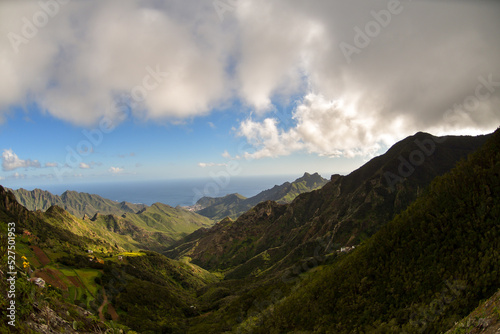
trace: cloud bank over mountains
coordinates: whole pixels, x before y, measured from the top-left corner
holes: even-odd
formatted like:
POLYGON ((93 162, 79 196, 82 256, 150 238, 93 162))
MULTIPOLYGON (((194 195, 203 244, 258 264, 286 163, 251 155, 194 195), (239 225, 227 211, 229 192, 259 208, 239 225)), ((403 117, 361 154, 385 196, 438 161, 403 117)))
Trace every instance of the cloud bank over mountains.
MULTIPOLYGON (((248 158, 274 157, 302 151, 329 156, 371 155, 384 143, 388 144, 420 129, 437 133, 478 133, 494 130, 500 123, 500 3, 493 1, 348 1, 250 0, 227 1, 228 7, 218 8, 212 1, 77 1, 43 0, 39 1, 3 1, 0 6, 0 117, 4 122, 12 107, 35 103, 47 114, 81 127, 93 127, 105 116, 118 124, 128 117, 143 120, 176 122, 230 108, 238 100, 240 124, 236 132, 255 147, 255 152, 246 154, 248 158), (276 117, 276 110, 289 108, 292 118, 285 121, 276 117)), ((8 157, 14 167, 23 160, 8 157)))

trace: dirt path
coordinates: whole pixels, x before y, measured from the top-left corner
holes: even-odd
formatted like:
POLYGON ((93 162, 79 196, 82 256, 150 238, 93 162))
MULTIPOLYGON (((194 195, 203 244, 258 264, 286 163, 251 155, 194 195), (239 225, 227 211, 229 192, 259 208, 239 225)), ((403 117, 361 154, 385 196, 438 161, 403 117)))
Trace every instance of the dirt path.
POLYGON ((98 309, 99 317, 102 322, 105 322, 105 318, 103 312, 102 312, 105 306, 108 302, 107 296, 103 287, 103 302, 99 308, 98 309))
POLYGON ((104 289, 103 287, 103 302, 99 308, 98 307, 99 319, 103 322, 107 321, 106 320, 104 315, 103 310, 106 305, 108 305, 107 312, 109 314, 110 314, 113 321, 117 321, 119 317, 119 316, 116 311, 112 305, 113 304, 108 303, 108 299, 104 289))
POLYGON ((108 304, 108 313, 110 314, 113 321, 117 321, 119 317, 116 311, 112 305, 113 304, 108 304))

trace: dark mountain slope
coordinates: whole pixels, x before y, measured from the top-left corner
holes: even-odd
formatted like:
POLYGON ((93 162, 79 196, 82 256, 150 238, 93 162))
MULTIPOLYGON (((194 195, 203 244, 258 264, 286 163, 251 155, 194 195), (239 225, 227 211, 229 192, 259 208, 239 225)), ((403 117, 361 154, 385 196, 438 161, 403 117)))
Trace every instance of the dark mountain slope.
POLYGON ((474 309, 482 299, 490 297, 500 286, 500 129, 481 149, 444 176, 436 178, 422 196, 365 243, 333 265, 325 267, 304 281, 302 285, 267 314, 264 323, 255 329, 255 333, 302 331, 345 333, 363 332, 378 333, 439 333, 451 328, 453 324, 474 309))
POLYGON ((261 203, 235 221, 224 221, 208 230, 197 232, 197 238, 189 237, 190 245, 183 245, 182 240, 174 245, 166 254, 171 257, 176 258, 186 255, 191 257, 194 263, 209 269, 232 270, 227 277, 242 277, 252 272, 263 271, 274 266, 274 269, 283 268, 294 263, 299 259, 309 256, 320 245, 317 240, 330 240, 327 249, 337 249, 345 245, 354 245, 372 235, 382 226, 414 201, 432 179, 450 169, 461 159, 481 146, 486 141, 487 136, 470 137, 450 136, 440 138, 424 133, 418 133, 405 139, 391 147, 387 153, 370 161, 359 169, 346 176, 334 175, 329 183, 318 190, 300 195, 289 205, 281 205, 270 202, 261 203), (255 261, 248 261, 262 253, 268 260, 256 266, 255 261), (411 161, 416 162, 409 173, 405 168, 411 161), (417 155, 422 157, 421 162, 416 159, 417 155), (394 182, 395 177, 400 182, 394 182))

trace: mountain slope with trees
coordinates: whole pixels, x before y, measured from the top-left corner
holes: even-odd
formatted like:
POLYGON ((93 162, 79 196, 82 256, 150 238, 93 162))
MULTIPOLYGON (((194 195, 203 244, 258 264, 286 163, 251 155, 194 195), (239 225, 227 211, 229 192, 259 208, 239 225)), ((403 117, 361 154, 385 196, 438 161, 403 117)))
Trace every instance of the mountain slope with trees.
POLYGON ((485 142, 488 136, 471 137, 467 136, 457 136, 437 137, 424 133, 418 133, 397 143, 383 155, 373 159, 357 170, 346 176, 333 175, 330 182, 320 189, 300 195, 290 204, 283 205, 270 201, 259 204, 235 220, 225 219, 209 229, 200 230, 173 245, 165 254, 173 258, 188 256, 198 265, 210 270, 224 270, 229 278, 240 278, 254 272, 258 273, 268 270, 277 270, 308 256, 318 247, 325 248, 318 240, 330 239, 327 248, 336 249, 343 247, 356 245, 375 233, 382 226, 409 205, 435 177, 451 169, 458 161, 477 149, 485 142), (258 257, 267 257, 267 261, 258 261, 258 257))
POLYGON ((150 206, 125 202, 117 202, 94 195, 72 191, 66 191, 60 196, 54 195, 49 192, 38 189, 31 191, 20 189, 12 191, 17 201, 31 211, 47 211, 47 216, 54 224, 66 222, 64 228, 81 235, 99 236, 129 250, 146 249, 158 251, 164 250, 172 243, 202 227, 206 228, 212 226, 214 222, 205 217, 178 207, 174 208, 166 204, 156 203, 150 206), (58 219, 65 215, 65 219, 58 219))
POLYGON ((493 136, 482 148, 445 175, 436 178, 425 192, 403 212, 397 216, 364 244, 336 263, 325 267, 307 279, 285 299, 264 315, 265 321, 256 329, 255 333, 303 331, 346 333, 360 332, 381 333, 435 333, 447 330, 476 307, 481 299, 490 298, 500 287, 500 129, 493 136))
MULTIPOLYGON (((456 333, 494 328, 496 294, 500 286, 500 129, 492 135, 476 137, 434 137, 428 134, 418 133, 394 145, 386 154, 372 160, 348 176, 334 175, 329 183, 320 189, 300 195, 289 205, 268 201, 259 204, 236 220, 226 218, 212 227, 199 229, 166 251, 173 259, 152 251, 126 252, 116 241, 125 236, 124 244, 145 235, 144 246, 162 248, 164 240, 153 235, 156 228, 168 229, 169 223, 156 219, 141 218, 142 223, 129 225, 123 216, 99 214, 81 220, 55 205, 45 212, 28 210, 18 203, 13 194, 0 187, 0 226, 3 230, 7 222, 16 222, 16 262, 18 274, 20 332, 38 331, 46 324, 54 332, 96 332, 108 329, 149 333, 352 333, 434 333, 452 330, 456 333), (27 275, 42 277, 52 286, 45 290, 26 280, 27 275), (484 310, 489 326, 476 322, 477 315, 484 310), (420 151, 425 161, 414 164, 420 151), (480 300, 491 299, 481 306, 480 300), (479 308, 465 319, 479 304, 479 308)), ((168 209, 159 204, 141 210, 145 217, 154 217, 168 209)), ((0 270, 2 294, 6 292, 5 273, 0 270)), ((5 317, 6 299, 2 298, 0 314, 5 317)), ((3 232, 0 246, 7 242, 3 232)))
MULTIPOLYGON (((0 332, 25 333, 54 333, 58 332, 73 333, 103 332, 107 330, 129 332, 131 328, 141 333, 149 331, 185 333, 188 318, 197 314, 196 291, 218 280, 216 276, 194 265, 173 260, 152 251, 124 252, 109 235, 100 236, 97 228, 88 221, 77 218, 57 206, 52 206, 45 212, 40 211, 34 212, 28 210, 17 202, 13 193, 0 186, 0 255, 3 263, 7 262, 7 221, 15 224, 15 248, 16 284, 16 327, 8 327, 4 320, 0 325, 0 332), (42 278, 44 284, 40 287, 28 279, 42 278)), ((0 270, 1 306, 0 315, 7 320, 7 272, 0 270)))

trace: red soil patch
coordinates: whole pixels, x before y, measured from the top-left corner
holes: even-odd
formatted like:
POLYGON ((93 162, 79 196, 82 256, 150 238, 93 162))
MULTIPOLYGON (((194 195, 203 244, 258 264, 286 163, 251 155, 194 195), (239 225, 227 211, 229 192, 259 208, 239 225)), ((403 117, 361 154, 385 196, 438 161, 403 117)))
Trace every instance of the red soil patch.
POLYGON ((117 321, 119 317, 116 311, 112 305, 110 304, 108 304, 107 309, 107 313, 110 314, 113 321, 117 321))
POLYGON ((76 276, 66 276, 71 282, 75 287, 85 288, 85 287, 78 277, 76 276))
POLYGON ((35 257, 31 258, 31 264, 36 267, 40 267, 41 265, 37 259, 38 258, 35 257))
POLYGON ((111 317, 113 321, 117 321, 119 317, 119 316, 113 306, 109 303, 108 304, 108 299, 104 289, 103 287, 103 302, 99 308, 98 307, 98 312, 100 320, 104 322, 105 318, 103 312, 102 312, 105 306, 107 305, 107 312, 111 317))
POLYGON ((31 248, 34 252, 39 261, 42 265, 46 265, 50 263, 51 261, 43 251, 42 249, 41 249, 37 246, 30 246, 31 248))
POLYGON ((61 280, 58 275, 58 271, 48 268, 46 268, 42 270, 36 270, 35 272, 35 276, 38 277, 42 278, 46 283, 63 290, 67 290, 68 289, 66 285, 61 280))

